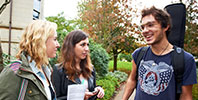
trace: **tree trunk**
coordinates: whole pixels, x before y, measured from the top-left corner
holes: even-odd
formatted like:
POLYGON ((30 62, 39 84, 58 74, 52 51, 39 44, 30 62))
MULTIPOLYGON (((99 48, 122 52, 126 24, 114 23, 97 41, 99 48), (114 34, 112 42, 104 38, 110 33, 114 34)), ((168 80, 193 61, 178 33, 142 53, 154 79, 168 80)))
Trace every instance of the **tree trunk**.
POLYGON ((2 71, 4 67, 3 66, 3 53, 1 45, 1 39, 0 41, 0 73, 2 71))
POLYGON ((114 54, 114 66, 113 64, 114 67, 113 72, 117 70, 117 54, 114 54))

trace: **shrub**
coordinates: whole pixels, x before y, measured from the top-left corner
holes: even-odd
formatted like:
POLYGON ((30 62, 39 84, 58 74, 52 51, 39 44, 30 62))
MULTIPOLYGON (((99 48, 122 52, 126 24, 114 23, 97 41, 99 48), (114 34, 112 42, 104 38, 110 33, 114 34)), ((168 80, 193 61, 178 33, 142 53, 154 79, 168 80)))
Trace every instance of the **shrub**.
POLYGON ((121 55, 120 53, 118 57, 120 61, 127 60, 125 61, 131 62, 132 58, 133 57, 129 54, 125 54, 121 53, 121 55))
MULTIPOLYGON (((198 84, 194 84, 196 85, 193 85, 192 93, 193 99, 194 100, 198 100, 198 84)), ((197 74, 197 81, 198 79, 198 73, 197 74)), ((197 71, 198 71, 198 69, 196 69, 197 71)))
POLYGON ((98 100, 110 100, 110 99, 113 95, 116 89, 117 86, 118 88, 119 84, 118 79, 115 77, 113 77, 109 75, 106 76, 101 79, 96 81, 97 85, 101 86, 104 90, 105 94, 103 98, 101 99, 98 100))
POLYGON ((124 73, 126 72, 117 71, 113 71, 115 72, 110 72, 106 75, 109 75, 113 77, 116 77, 118 79, 119 83, 121 83, 125 81, 126 81, 127 77, 128 79, 128 74, 124 73))
POLYGON ((198 84, 194 84, 196 85, 193 85, 192 96, 193 94, 193 100, 198 100, 198 84))
POLYGON ((102 86, 105 92, 105 96, 101 99, 99 100, 110 100, 116 91, 116 88, 118 88, 120 83, 125 81, 127 78, 127 74, 124 72, 116 71, 114 72, 109 72, 108 75, 107 73, 105 77, 101 78, 100 79, 96 81, 97 85, 102 86))
POLYGON ((196 65, 197 69, 198 67, 198 57, 194 56, 195 61, 196 65))
POLYGON ((3 58, 3 65, 4 67, 8 65, 11 61, 17 59, 13 56, 11 56, 7 54, 4 53, 2 54, 3 58), (10 58, 10 59, 9 60, 9 58, 10 58))
POLYGON ((109 56, 105 49, 103 48, 102 47, 100 44, 97 44, 90 39, 89 42, 90 40, 90 47, 89 45, 90 50, 90 54, 92 63, 94 66, 96 70, 97 74, 97 75, 102 77, 106 75, 108 71, 108 68, 109 56))

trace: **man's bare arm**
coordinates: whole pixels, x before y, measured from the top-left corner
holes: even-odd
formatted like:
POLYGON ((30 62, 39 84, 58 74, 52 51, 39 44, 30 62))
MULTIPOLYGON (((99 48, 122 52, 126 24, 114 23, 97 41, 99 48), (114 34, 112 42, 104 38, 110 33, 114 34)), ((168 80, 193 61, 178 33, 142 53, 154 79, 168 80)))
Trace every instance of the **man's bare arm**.
POLYGON ((135 63, 133 59, 132 62, 132 67, 133 65, 132 70, 129 77, 125 86, 124 92, 122 100, 128 100, 131 95, 133 92, 136 86, 136 72, 137 68, 135 63))
POLYGON ((192 89, 193 85, 188 85, 186 86, 182 86, 182 92, 180 96, 180 100, 193 100, 192 97, 192 89))

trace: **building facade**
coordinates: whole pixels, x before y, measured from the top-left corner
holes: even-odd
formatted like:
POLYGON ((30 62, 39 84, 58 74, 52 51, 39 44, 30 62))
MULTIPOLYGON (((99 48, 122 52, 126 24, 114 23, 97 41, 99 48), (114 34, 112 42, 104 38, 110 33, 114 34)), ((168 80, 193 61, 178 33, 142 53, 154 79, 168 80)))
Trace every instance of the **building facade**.
POLYGON ((3 53, 10 54, 13 56, 15 56, 18 50, 18 44, 20 40, 23 30, 32 20, 39 19, 44 19, 43 13, 44 9, 44 0, 1 0, 0 3, 0 35, 1 45, 3 52, 3 53))

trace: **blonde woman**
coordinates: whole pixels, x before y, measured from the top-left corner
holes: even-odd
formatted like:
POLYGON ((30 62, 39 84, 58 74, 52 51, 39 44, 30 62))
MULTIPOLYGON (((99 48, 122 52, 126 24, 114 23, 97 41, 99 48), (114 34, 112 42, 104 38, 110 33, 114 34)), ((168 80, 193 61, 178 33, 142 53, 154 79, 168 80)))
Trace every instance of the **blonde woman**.
POLYGON ((52 85, 50 75, 51 77, 51 67, 49 64, 48 58, 52 58, 56 56, 56 52, 60 45, 59 44, 57 40, 57 32, 56 34, 57 25, 54 23, 47 21, 38 20, 34 20, 33 22, 28 25, 25 29, 20 42, 19 47, 20 45, 19 51, 17 55, 18 60, 14 62, 13 62, 8 66, 4 68, 0 75, 0 100, 17 100, 15 99, 22 100, 54 100, 56 99, 54 89, 52 85))

